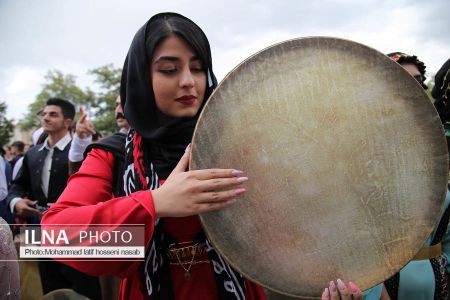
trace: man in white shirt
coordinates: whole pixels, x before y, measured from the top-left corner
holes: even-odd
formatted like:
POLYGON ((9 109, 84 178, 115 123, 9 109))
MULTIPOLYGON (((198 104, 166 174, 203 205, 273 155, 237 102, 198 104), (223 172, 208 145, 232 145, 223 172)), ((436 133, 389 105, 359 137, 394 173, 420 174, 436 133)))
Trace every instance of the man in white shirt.
MULTIPOLYGON (((67 100, 55 98, 51 98, 47 102, 42 114, 42 128, 48 135, 44 142, 33 147, 25 154, 21 168, 13 182, 7 198, 11 211, 29 219, 29 223, 39 223, 41 214, 52 204, 56 201, 65 188, 68 180, 68 157, 71 141, 69 130, 75 114, 75 107, 67 100)), ((41 281, 44 293, 63 288, 70 288, 92 299, 101 299, 100 290, 97 278, 86 275, 74 269, 55 261, 48 260, 39 262, 41 281)))
POLYGON ((24 217, 40 217, 41 213, 49 204, 54 203, 65 188, 68 178, 67 157, 70 146, 71 138, 69 130, 73 120, 75 111, 74 106, 68 100, 53 98, 48 100, 42 114, 43 129, 48 135, 47 139, 41 144, 37 145, 28 151, 24 158, 21 169, 13 182, 8 197, 10 210, 24 217))

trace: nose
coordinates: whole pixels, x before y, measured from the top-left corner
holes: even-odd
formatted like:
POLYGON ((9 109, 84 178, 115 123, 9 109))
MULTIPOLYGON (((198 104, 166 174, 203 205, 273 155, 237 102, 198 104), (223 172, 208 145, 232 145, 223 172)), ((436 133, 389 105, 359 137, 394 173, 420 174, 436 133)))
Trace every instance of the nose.
POLYGON ((180 85, 182 87, 193 87, 194 85, 194 78, 192 73, 189 67, 187 69, 186 67, 182 73, 181 72, 180 85))

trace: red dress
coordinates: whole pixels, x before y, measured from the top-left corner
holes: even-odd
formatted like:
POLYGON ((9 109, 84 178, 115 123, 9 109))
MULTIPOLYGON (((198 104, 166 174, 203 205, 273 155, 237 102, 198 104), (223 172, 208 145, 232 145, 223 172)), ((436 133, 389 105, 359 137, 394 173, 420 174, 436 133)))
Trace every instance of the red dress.
MULTIPOLYGON (((112 153, 99 149, 93 149, 88 155, 78 172, 71 176, 66 188, 56 203, 44 215, 41 222, 45 228, 45 224, 145 224, 145 241, 147 245, 150 240, 154 229, 155 213, 151 191, 139 191, 125 197, 111 199, 112 191, 114 157, 112 153)), ((90 275, 107 275, 113 274, 122 278, 119 295, 119 299, 148 299, 142 278, 143 272, 143 262, 120 261, 90 262, 72 260, 64 263, 90 275)), ((213 300, 218 299, 218 292, 213 271, 209 263, 192 265, 190 270, 191 280, 186 280, 183 276, 185 272, 180 265, 171 265, 171 273, 172 283, 175 299, 198 299, 213 300)), ((182 218, 166 218, 164 222, 164 231, 170 234, 179 242, 192 241, 202 230, 199 220, 197 216, 182 218)), ((246 291, 246 299, 267 299, 261 287, 245 279, 246 291)))

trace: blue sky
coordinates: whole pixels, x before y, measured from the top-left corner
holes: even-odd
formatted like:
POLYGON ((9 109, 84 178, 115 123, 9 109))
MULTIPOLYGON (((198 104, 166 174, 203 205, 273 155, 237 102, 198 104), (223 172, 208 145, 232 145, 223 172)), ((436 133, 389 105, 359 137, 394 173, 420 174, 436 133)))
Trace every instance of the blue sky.
POLYGON ((350 39, 370 46, 384 53, 398 50, 416 55, 426 64, 429 75, 434 74, 450 55, 450 20, 448 16, 450 0, 431 0, 427 1, 409 0, 390 1, 382 0, 359 1, 355 0, 298 0, 238 1, 172 0, 168 1, 132 0, 128 1, 116 0, 0 0, 0 100, 8 103, 8 117, 18 120, 25 114, 28 104, 34 100, 44 82, 44 76, 47 71, 56 69, 77 76, 77 82, 81 87, 94 86, 92 79, 86 74, 87 70, 110 63, 121 67, 134 33, 153 14, 164 11, 173 11, 181 13, 192 19, 202 27, 209 38, 212 46, 214 68, 220 80, 239 63, 252 54, 272 44, 296 37, 323 35, 350 39))

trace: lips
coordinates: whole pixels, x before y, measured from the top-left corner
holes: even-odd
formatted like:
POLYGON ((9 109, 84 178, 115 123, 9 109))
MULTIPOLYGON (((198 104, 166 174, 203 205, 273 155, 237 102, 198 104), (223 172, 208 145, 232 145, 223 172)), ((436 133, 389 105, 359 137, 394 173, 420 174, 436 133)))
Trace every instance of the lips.
POLYGON ((175 101, 176 101, 184 105, 193 105, 197 99, 198 98, 192 95, 186 95, 175 99, 175 101))

